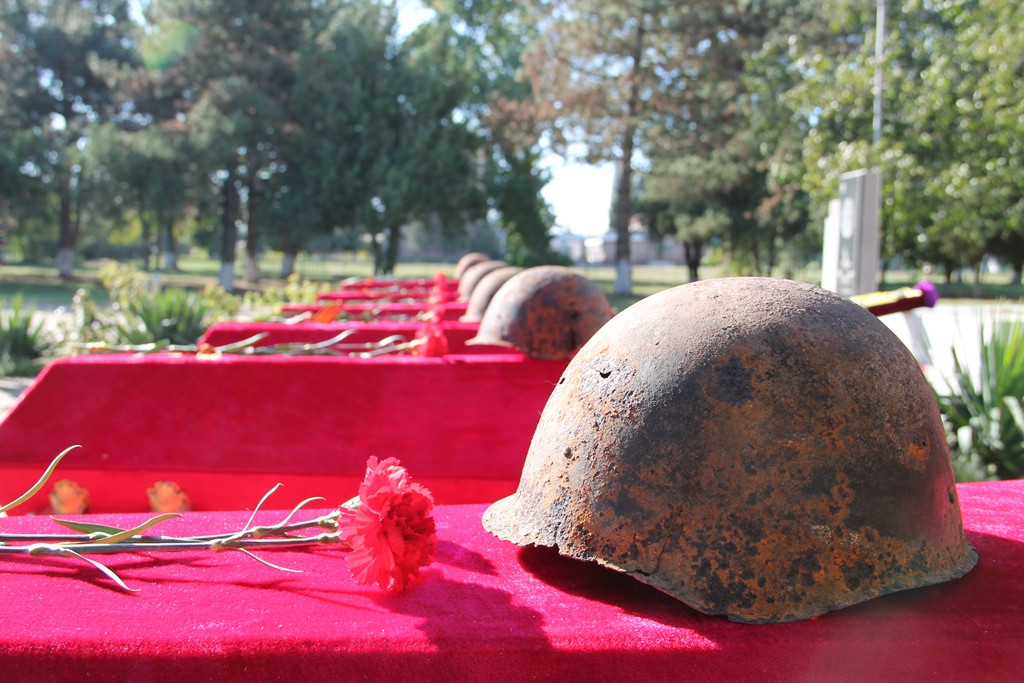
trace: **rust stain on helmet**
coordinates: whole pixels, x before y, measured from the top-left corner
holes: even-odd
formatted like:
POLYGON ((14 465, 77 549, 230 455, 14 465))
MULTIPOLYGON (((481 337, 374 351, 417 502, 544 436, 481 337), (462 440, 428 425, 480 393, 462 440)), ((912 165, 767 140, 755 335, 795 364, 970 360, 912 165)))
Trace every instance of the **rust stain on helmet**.
POLYGON ((490 301, 499 288, 509 279, 523 270, 523 268, 514 266, 506 266, 487 273, 473 288, 469 298, 466 313, 459 318, 463 322, 480 322, 490 301))
POLYGON ((807 284, 764 278, 728 278, 685 285, 648 297, 612 319, 576 354, 552 393, 533 438, 517 492, 489 507, 483 525, 495 535, 515 543, 557 546, 563 555, 600 562, 663 590, 702 612, 754 623, 796 621, 896 591, 952 580, 972 569, 977 558, 964 533, 948 448, 933 393, 910 352, 874 315, 848 300, 807 284))
POLYGON ((468 269, 475 264, 490 260, 490 257, 483 253, 479 252, 471 252, 462 256, 456 264, 454 271, 454 278, 457 280, 461 278, 468 269))
POLYGON ((603 292, 591 281, 567 268, 559 266, 541 266, 527 269, 507 280, 492 297, 482 318, 477 336, 467 343, 511 346, 532 357, 542 359, 567 359, 593 336, 612 316, 612 310, 603 292))
POLYGON ((468 301, 473 291, 482 279, 488 274, 500 268, 508 267, 509 263, 499 260, 487 260, 475 264, 469 267, 463 274, 459 280, 458 285, 459 301, 468 301))

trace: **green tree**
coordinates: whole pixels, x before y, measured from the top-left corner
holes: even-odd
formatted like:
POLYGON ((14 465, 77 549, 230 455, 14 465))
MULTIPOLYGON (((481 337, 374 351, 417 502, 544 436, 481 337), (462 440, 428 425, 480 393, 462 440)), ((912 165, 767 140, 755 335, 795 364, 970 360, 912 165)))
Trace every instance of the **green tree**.
POLYGON ((553 217, 541 193, 549 178, 540 165, 542 150, 537 122, 530 117, 531 85, 518 77, 524 48, 536 32, 525 6, 514 0, 490 0, 470 3, 447 0, 434 0, 428 4, 436 14, 420 28, 420 32, 455 44, 448 67, 464 85, 459 112, 480 135, 485 163, 484 184, 498 225, 506 237, 505 258, 516 265, 529 266, 562 261, 550 246, 553 217))
POLYGON ((616 293, 628 293, 631 288, 629 224, 633 214, 634 174, 640 151, 662 173, 671 163, 654 158, 704 157, 732 142, 745 125, 743 101, 747 94, 743 79, 746 56, 759 48, 787 3, 694 1, 681 4, 652 0, 619 0, 600 2, 587 0, 583 2, 533 2, 540 34, 524 55, 524 72, 532 84, 538 105, 536 117, 551 124, 548 132, 554 148, 561 151, 581 150, 584 160, 612 160, 618 164, 613 203, 612 227, 616 235, 616 293))
POLYGON ((880 168, 883 177, 882 254, 884 262, 900 257, 912 262, 924 259, 944 265, 948 276, 960 266, 979 268, 985 253, 998 253, 1012 263, 1020 261, 1021 185, 1019 169, 1020 109, 1014 94, 1023 86, 1019 72, 1021 11, 1017 4, 1003 0, 980 3, 966 0, 942 3, 914 1, 889 2, 883 68, 884 81, 882 143, 871 145, 871 93, 874 74, 875 7, 846 0, 820 8, 837 38, 806 46, 799 59, 803 78, 784 98, 810 126, 804 141, 804 186, 820 206, 833 196, 842 172, 869 166, 880 168))
POLYGON ((667 65, 670 61, 657 42, 672 12, 663 2, 647 2, 582 0, 578 1, 531 2, 532 22, 539 29, 523 55, 523 70, 532 87, 536 107, 523 113, 549 126, 546 131, 553 149, 565 154, 578 148, 586 161, 612 160, 618 163, 617 184, 614 193, 612 227, 617 236, 615 294, 631 294, 632 284, 629 224, 632 213, 632 187, 638 127, 667 101, 669 78, 659 78, 658 65, 667 65))
POLYGON ((697 278, 700 259, 709 240, 721 240, 738 271, 769 274, 778 263, 781 251, 806 229, 808 201, 799 186, 800 174, 792 174, 792 156, 801 143, 782 122, 792 115, 778 99, 795 82, 793 60, 784 47, 793 44, 796 34, 808 31, 809 6, 796 0, 768 0, 757 3, 729 3, 689 9, 687 30, 695 47, 689 54, 689 68, 681 72, 691 86, 682 115, 667 113, 653 117, 642 148, 650 166, 642 175, 640 205, 653 240, 664 234, 675 234, 683 246, 691 280, 697 278))
POLYGON ((285 169, 279 157, 280 138, 290 123, 287 103, 295 83, 298 52, 308 38, 312 2, 279 3, 270 0, 210 2, 206 0, 166 0, 150 5, 150 24, 173 35, 184 34, 188 39, 187 49, 179 50, 173 73, 183 79, 181 110, 196 151, 196 159, 205 164, 210 177, 216 178, 221 198, 221 285, 230 291, 235 277, 235 246, 239 225, 246 234, 246 278, 258 279, 257 261, 262 225, 262 207, 267 194, 276 184, 273 177, 285 169))
POLYGON ((297 157, 316 173, 308 176, 314 221, 323 228, 356 228, 366 235, 374 255, 375 272, 393 273, 404 226, 417 219, 462 224, 485 213, 482 189, 477 182, 479 138, 456 112, 464 86, 446 65, 452 62, 452 44, 432 33, 419 33, 405 41, 398 35, 395 8, 385 3, 367 2, 338 10, 317 38, 314 49, 303 55, 294 94, 298 131, 294 140, 297 157))
POLYGON ((184 131, 171 120, 155 123, 139 129, 128 131, 109 125, 98 128, 90 139, 89 152, 95 170, 102 175, 102 180, 95 183, 95 193, 106 198, 106 204, 119 209, 121 221, 137 220, 140 226, 145 269, 160 268, 159 261, 162 255, 165 269, 173 271, 177 269, 175 225, 183 219, 190 204, 189 184, 192 179, 189 164, 190 156, 184 131))
MULTIPOLYGON (((72 276, 76 249, 82 228, 85 195, 80 190, 86 158, 82 152, 95 125, 117 117, 111 85, 104 76, 111 64, 132 64, 135 59, 134 25, 129 19, 129 0, 94 0, 79 2, 50 2, 43 0, 6 0, 0 7, 0 51, 0 99, 6 132, 3 136, 12 142, 19 159, 5 164, 9 176, 16 162, 18 175, 10 187, 24 198, 54 197, 41 205, 56 207, 58 273, 63 277, 72 276)), ((38 217, 38 204, 27 209, 38 217)), ((12 207, 16 214, 26 209, 12 207)))

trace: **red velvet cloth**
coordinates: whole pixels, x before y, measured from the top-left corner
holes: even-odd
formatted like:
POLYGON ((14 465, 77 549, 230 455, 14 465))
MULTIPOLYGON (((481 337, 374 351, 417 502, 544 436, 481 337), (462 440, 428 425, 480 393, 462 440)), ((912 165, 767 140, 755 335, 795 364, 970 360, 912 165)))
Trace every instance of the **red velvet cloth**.
MULTIPOLYGON (((392 300, 399 301, 427 301, 434 293, 430 290, 391 290, 382 288, 368 289, 348 289, 324 293, 318 296, 318 300, 330 303, 339 303, 351 301, 370 301, 381 300, 388 301, 392 300)), ((449 296, 446 292, 444 296, 449 296)))
MULTIPOLYGON (((345 322, 323 323, 304 321, 299 323, 265 322, 221 322, 211 325, 200 340, 216 347, 238 342, 266 332, 266 337, 253 345, 259 347, 281 344, 295 344, 323 342, 351 329, 352 333, 341 344, 362 344, 376 342, 393 335, 399 335, 410 341, 419 336, 425 323, 415 321, 345 322)), ((484 353, 493 354, 518 353, 513 350, 495 346, 467 346, 466 342, 475 336, 479 328, 479 323, 467 323, 455 321, 445 321, 438 324, 447 339, 449 354, 467 354, 484 353)))
MULTIPOLYGON (((290 496, 319 495, 325 482, 355 490, 369 456, 400 458, 421 481, 434 490, 439 503, 485 502, 514 491, 539 414, 568 361, 543 361, 509 353, 498 355, 450 355, 439 358, 388 356, 369 359, 303 356, 224 356, 216 360, 201 360, 191 355, 103 355, 62 358, 48 365, 0 424, 0 499, 12 500, 30 486, 53 457, 72 444, 83 445, 66 458, 58 474, 90 490, 93 512, 147 511, 146 488, 161 479, 172 479, 186 490, 197 510, 241 509, 254 505, 275 482, 282 482, 290 496)), ((42 491, 28 509, 41 509, 47 502, 42 491)))
MULTIPOLYGON (((534 679, 622 681, 1018 681, 1024 664, 1024 481, 960 485, 966 529, 981 558, 976 568, 961 580, 898 593, 802 622, 774 625, 743 625, 704 615, 633 579, 596 565, 562 558, 549 549, 521 548, 489 536, 478 522, 484 505, 437 508, 439 553, 420 584, 401 594, 353 584, 338 550, 264 552, 273 562, 305 572, 287 575, 232 552, 108 556, 104 560, 138 593, 126 595, 83 563, 66 560, 0 560, 4 600, 0 600, 0 666, 4 680, 76 680, 86 675, 103 680, 410 680, 493 681, 534 679)), ((192 513, 164 525, 165 534, 228 531, 241 527, 246 513, 192 513)), ((9 532, 43 531, 54 526, 47 518, 0 519, 0 527, 9 532)), ((126 525, 142 516, 102 518, 126 525)))
MULTIPOLYGON (((401 317, 414 317, 427 311, 437 309, 442 312, 442 321, 457 321, 465 314, 468 306, 467 302, 449 301, 438 304, 431 304, 427 302, 415 303, 398 303, 376 304, 371 303, 353 304, 340 304, 342 313, 358 316, 368 315, 379 319, 401 317)), ((316 313, 323 310, 327 305, 321 304, 284 304, 281 311, 287 314, 316 313)))
POLYGON ((445 277, 443 281, 439 283, 437 277, 430 279, 422 278, 387 280, 364 279, 350 282, 343 282, 339 285, 338 290, 388 289, 427 290, 432 291, 440 285, 444 292, 457 294, 459 281, 445 277))

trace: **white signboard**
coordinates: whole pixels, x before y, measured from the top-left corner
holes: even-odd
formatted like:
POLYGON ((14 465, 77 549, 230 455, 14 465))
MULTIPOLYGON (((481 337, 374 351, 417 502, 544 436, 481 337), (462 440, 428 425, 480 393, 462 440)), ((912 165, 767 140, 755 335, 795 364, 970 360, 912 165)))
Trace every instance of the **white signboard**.
POLYGON ((825 222, 822 269, 822 287, 846 296, 877 291, 878 265, 880 255, 879 240, 881 181, 879 172, 872 170, 860 170, 841 175, 839 198, 829 203, 829 212, 825 222))

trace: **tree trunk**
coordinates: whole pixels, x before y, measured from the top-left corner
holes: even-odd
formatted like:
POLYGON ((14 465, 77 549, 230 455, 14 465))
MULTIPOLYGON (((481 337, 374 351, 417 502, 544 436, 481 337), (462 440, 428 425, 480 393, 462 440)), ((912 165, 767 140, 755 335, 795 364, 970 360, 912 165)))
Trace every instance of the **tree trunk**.
POLYGON ((286 279, 295 273, 297 257, 301 249, 301 242, 296 236, 293 231, 293 225, 285 224, 282 230, 278 230, 278 243, 283 255, 280 275, 281 279, 286 279))
POLYGON ((698 270, 703 253, 703 246, 701 241, 683 241, 684 258, 689 272, 689 282, 696 282, 699 278, 698 270))
POLYGON ((56 256, 56 260, 59 276, 64 279, 68 279, 72 277, 75 260, 75 250, 72 248, 59 247, 56 256))
POLYGON ((60 199, 59 234, 58 247, 56 258, 59 277, 63 279, 70 279, 73 275, 75 260, 75 254, 78 236, 75 224, 72 220, 72 198, 68 180, 62 188, 60 199))
POLYGON ((257 283, 260 279, 260 275, 258 254, 253 254, 248 247, 248 241, 247 244, 244 267, 245 278, 248 282, 257 283))
POLYGON ((632 294, 631 249, 629 227, 632 211, 631 199, 632 163, 636 132, 635 118, 639 105, 639 72, 643 51, 645 30, 643 20, 637 23, 629 82, 629 95, 625 112, 620 164, 615 195, 613 226, 616 236, 616 273, 613 293, 621 295, 628 295, 632 294))
POLYGON ((396 267, 400 244, 401 236, 401 226, 392 226, 387 229, 387 241, 386 250, 384 255, 383 272, 387 275, 393 275, 396 267))
POLYGON ((373 275, 376 276, 382 273, 382 253, 380 241, 381 234, 377 233, 372 233, 371 238, 373 261, 373 275))
POLYGON ((225 181, 222 191, 222 229, 221 266, 219 282, 222 288, 228 292, 234 292, 234 266, 236 247, 237 231, 236 222, 238 218, 240 201, 236 185, 237 173, 236 161, 232 158, 228 167, 228 177, 225 181))
POLYGON ((286 279, 294 274, 297 256, 297 249, 294 251, 284 251, 282 261, 280 276, 281 279, 286 279))
POLYGON ((247 206, 247 222, 245 272, 245 277, 247 281, 254 283, 258 282, 260 278, 259 265, 259 243, 258 224, 256 218, 256 192, 254 172, 250 171, 249 176, 247 206))
POLYGON ((173 222, 169 221, 161 227, 164 258, 164 269, 169 272, 174 272, 178 271, 177 254, 177 245, 173 230, 173 222))
POLYGON ((151 222, 145 218, 140 218, 142 236, 143 256, 143 270, 148 271, 151 269, 153 248, 152 239, 152 229, 151 222))
POLYGON ((620 163, 615 192, 613 226, 616 237, 615 262, 615 280, 612 292, 621 295, 629 295, 632 291, 631 252, 629 225, 631 210, 631 196, 630 189, 632 172, 630 159, 632 154, 633 142, 632 128, 630 125, 630 134, 626 136, 622 148, 623 159, 620 163))

